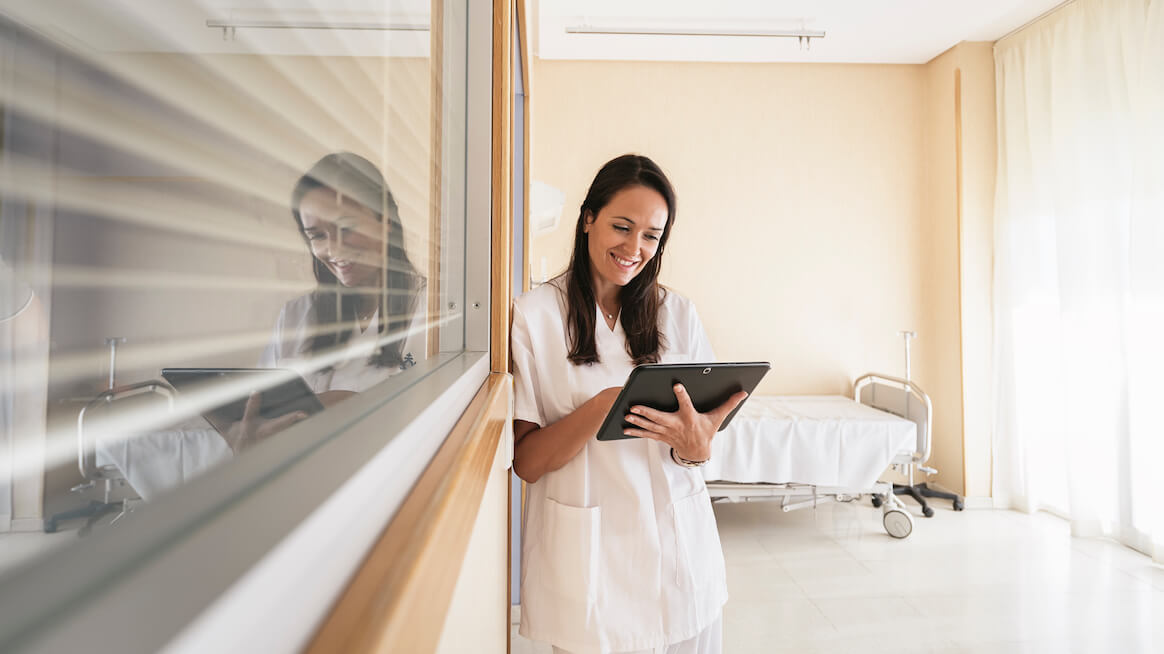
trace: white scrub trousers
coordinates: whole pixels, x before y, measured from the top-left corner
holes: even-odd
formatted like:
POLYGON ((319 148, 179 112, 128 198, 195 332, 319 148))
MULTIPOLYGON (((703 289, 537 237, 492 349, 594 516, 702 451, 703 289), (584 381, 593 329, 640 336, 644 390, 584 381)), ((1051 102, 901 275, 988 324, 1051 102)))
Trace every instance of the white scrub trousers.
MULTIPOLYGON (((722 654, 722 614, 710 625, 696 636, 690 639, 657 648, 604 654, 722 654)), ((554 654, 576 654, 556 646, 552 648, 554 654)))

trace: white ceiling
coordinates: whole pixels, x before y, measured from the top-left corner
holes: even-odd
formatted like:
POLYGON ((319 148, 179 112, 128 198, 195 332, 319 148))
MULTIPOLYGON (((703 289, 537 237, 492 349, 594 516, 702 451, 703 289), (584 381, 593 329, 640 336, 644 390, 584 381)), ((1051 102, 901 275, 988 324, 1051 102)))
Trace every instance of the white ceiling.
POLYGON ((532 15, 537 26, 532 44, 535 56, 545 59, 778 62, 826 62, 924 64, 961 41, 994 41, 1061 4, 1062 0, 718 0, 533 0, 532 15), (566 33, 566 28, 578 26, 683 30, 798 30, 825 31, 826 37, 812 40, 809 50, 802 49, 795 38, 732 36, 609 35, 566 33))

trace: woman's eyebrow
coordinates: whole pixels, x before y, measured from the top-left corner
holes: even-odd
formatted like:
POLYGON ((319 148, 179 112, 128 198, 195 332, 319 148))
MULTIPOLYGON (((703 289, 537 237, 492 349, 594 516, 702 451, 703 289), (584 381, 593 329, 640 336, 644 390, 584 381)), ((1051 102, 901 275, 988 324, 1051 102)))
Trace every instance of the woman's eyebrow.
MULTIPOLYGON (((635 226, 635 221, 627 217, 623 216, 613 216, 613 219, 618 220, 623 220, 635 226)), ((663 228, 659 227, 647 227, 646 229, 649 231, 663 231, 663 228)))

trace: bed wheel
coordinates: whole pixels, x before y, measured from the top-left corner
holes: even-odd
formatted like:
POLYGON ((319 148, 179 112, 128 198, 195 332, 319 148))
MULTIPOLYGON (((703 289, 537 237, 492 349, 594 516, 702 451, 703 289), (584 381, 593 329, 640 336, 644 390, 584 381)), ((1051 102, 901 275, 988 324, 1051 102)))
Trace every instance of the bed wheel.
POLYGON ((960 499, 956 498, 953 502, 953 509, 956 511, 960 511, 964 510, 964 502, 960 499))
POLYGON ((872 497, 872 505, 876 508, 881 507, 883 502, 879 495, 874 494, 870 497, 872 497))
POLYGON ((913 527, 913 523, 912 516, 905 510, 898 508, 889 508, 884 512, 883 519, 883 524, 885 529, 890 536, 899 539, 903 539, 907 537, 911 534, 913 527))

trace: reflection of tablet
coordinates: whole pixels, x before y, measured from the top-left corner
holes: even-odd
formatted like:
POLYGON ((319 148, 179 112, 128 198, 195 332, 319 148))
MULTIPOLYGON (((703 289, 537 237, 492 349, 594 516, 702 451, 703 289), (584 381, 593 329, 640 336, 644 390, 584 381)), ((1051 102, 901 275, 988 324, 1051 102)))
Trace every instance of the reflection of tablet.
POLYGON ((323 405, 301 376, 292 371, 280 369, 202 368, 170 368, 161 370, 163 378, 182 394, 197 403, 211 408, 203 409, 202 414, 220 433, 242 419, 249 395, 256 392, 261 395, 260 418, 271 419, 295 411, 302 411, 309 415, 322 411, 323 405))
MULTIPOLYGON (((622 420, 631 406, 641 405, 668 412, 675 412, 679 406, 673 388, 675 382, 683 384, 697 411, 704 412, 714 409, 741 390, 751 393, 771 367, 767 362, 734 363, 647 364, 638 366, 633 370, 598 433, 598 440, 616 440, 634 437, 624 435, 623 430, 634 426, 622 420)), ((726 427, 742 405, 742 403, 721 423, 720 430, 726 427)))

